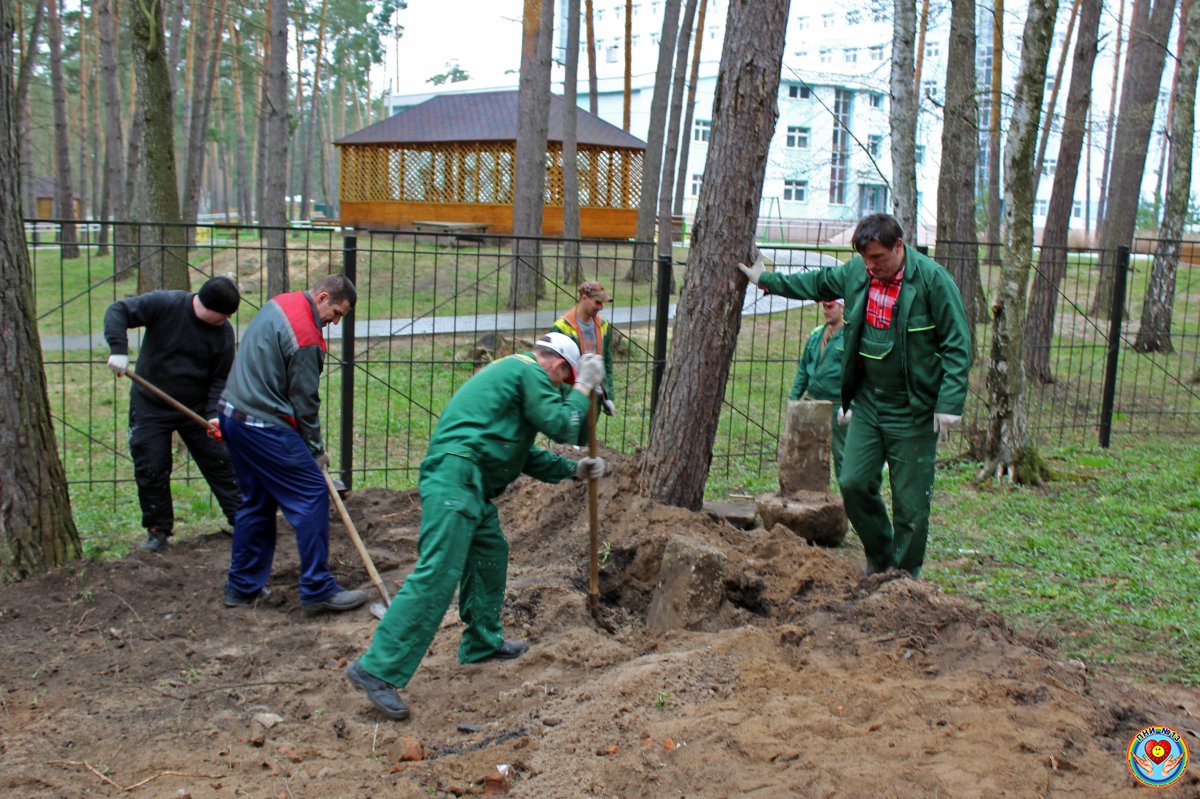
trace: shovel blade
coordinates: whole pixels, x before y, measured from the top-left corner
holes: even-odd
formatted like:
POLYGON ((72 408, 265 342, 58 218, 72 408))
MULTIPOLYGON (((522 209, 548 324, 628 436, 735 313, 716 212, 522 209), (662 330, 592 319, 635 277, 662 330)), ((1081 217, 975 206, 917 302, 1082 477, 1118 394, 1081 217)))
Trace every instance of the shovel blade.
POLYGON ((370 605, 369 612, 378 619, 382 620, 387 612, 387 607, 381 602, 375 602, 370 605))

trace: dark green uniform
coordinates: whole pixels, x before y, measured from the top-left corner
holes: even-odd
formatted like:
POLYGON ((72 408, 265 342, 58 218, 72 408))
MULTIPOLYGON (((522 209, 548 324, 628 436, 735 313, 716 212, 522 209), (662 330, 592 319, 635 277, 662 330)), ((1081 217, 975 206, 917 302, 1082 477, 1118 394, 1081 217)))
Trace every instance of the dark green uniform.
POLYGON ((476 662, 494 653, 504 641, 500 616, 506 585, 508 544, 491 501, 522 473, 552 484, 575 475, 576 462, 532 445, 539 431, 557 442, 579 444, 585 436, 588 398, 579 391, 556 388, 532 354, 515 354, 485 367, 460 388, 444 409, 420 469, 419 484, 422 506, 418 561, 376 631, 372 646, 358 661, 369 674, 401 688, 407 684, 430 646, 457 588, 460 616, 465 626, 458 653, 460 663, 476 662))
POLYGON ((810 398, 833 403, 831 414, 831 448, 833 457, 835 477, 840 474, 847 427, 837 423, 837 411, 840 404, 840 388, 844 348, 844 325, 832 334, 823 352, 821 347, 826 325, 820 325, 810 335, 799 363, 789 399, 798 400, 807 392, 810 398))
POLYGON ((870 279, 860 256, 843 265, 791 275, 764 272, 758 283, 765 291, 787 297, 828 301, 845 297, 845 351, 840 391, 843 409, 854 403, 839 479, 849 519, 862 541, 868 562, 876 569, 899 568, 919 577, 925 552, 937 437, 932 425, 933 413, 962 415, 965 402, 972 354, 968 324, 959 291, 945 268, 907 246, 903 281, 888 330, 878 330, 865 323, 870 279), (884 462, 889 468, 893 498, 892 521, 880 494, 884 462))

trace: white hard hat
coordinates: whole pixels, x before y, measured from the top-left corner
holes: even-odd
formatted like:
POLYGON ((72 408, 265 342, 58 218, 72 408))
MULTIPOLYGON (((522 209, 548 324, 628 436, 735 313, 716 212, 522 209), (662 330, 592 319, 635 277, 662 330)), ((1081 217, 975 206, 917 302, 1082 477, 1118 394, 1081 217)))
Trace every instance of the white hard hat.
POLYGON ((569 382, 573 385, 580 355, 579 347, 571 337, 560 332, 552 331, 539 338, 536 343, 561 355, 571 368, 571 376, 569 382))

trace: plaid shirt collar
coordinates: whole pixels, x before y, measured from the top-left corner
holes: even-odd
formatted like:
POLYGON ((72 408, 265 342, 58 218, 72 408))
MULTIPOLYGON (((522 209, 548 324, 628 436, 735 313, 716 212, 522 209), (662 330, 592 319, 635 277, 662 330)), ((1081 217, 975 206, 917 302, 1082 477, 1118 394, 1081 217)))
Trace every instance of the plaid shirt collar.
POLYGON ((870 280, 867 306, 864 320, 873 327, 879 329, 886 329, 890 327, 894 307, 900 293, 904 272, 903 266, 891 280, 885 281, 874 278, 870 280))

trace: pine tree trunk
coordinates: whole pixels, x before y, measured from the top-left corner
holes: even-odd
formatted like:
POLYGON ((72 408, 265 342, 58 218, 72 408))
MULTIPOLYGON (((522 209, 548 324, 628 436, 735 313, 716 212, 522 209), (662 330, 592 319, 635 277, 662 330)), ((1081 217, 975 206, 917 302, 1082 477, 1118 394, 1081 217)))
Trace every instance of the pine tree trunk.
POLYGON ((1004 56, 1003 33, 1003 0, 993 0, 992 55, 989 89, 989 113, 987 218, 988 264, 996 264, 1000 262, 1001 221, 1002 213, 1000 201, 1001 171, 1001 130, 1002 110, 1001 97, 1002 66, 1004 56))
POLYGON ((947 70, 942 136, 942 160, 938 183, 937 250, 938 260, 952 272, 967 312, 973 343, 979 307, 975 299, 980 289, 978 249, 975 214, 977 156, 978 150, 975 56, 975 0, 952 0, 947 62, 954 67, 947 70))
MULTIPOLYGON (((1148 147, 1154 119, 1170 29, 1176 4, 1175 0, 1135 0, 1131 16, 1131 30, 1111 161, 1110 180, 1105 201, 1105 221, 1101 232, 1100 250, 1113 253, 1119 245, 1130 245, 1136 226, 1136 217, 1148 147)), ((1109 258, 1102 258, 1092 309, 1094 315, 1107 319, 1111 312, 1115 270, 1109 258)))
POLYGON ((660 38, 654 90, 651 102, 646 148, 643 162, 642 189, 637 216, 635 238, 639 243, 635 248, 634 261, 625 278, 634 282, 651 282, 655 271, 652 245, 648 244, 654 237, 663 160, 664 140, 671 86, 671 61, 679 28, 680 0, 665 0, 664 18, 660 38))
POLYGON ((892 185, 894 215, 903 230, 905 238, 914 242, 917 238, 915 152, 918 100, 913 84, 913 76, 915 71, 914 48, 916 13, 913 3, 908 0, 893 0, 893 32, 891 80, 890 135, 893 169, 892 185))
POLYGON ((552 0, 525 0, 522 52, 518 100, 518 127, 516 147, 516 169, 513 206, 513 233, 520 238, 513 239, 513 259, 508 308, 528 307, 543 292, 544 280, 540 263, 540 247, 537 239, 541 234, 544 203, 551 66, 551 43, 554 7, 552 0))
POLYGON ((1082 0, 1073 0, 1068 26, 1060 51, 1059 58, 1044 116, 1045 121, 1042 126, 1034 166, 1034 191, 1035 197, 1044 165, 1044 159, 1050 134, 1056 127, 1054 123, 1058 96, 1063 80, 1067 56, 1070 52, 1073 33, 1078 17, 1082 0))
POLYGON ((300 218, 311 219, 311 189, 313 158, 313 137, 314 125, 319 113, 319 103, 326 20, 327 0, 322 0, 320 12, 316 50, 314 62, 312 87, 309 100, 309 110, 305 120, 305 130, 301 161, 301 203, 300 218))
MULTIPOLYGON (((266 186, 268 112, 268 86, 267 74, 265 70, 261 73, 258 89, 258 113, 256 121, 254 172, 254 220, 259 225, 266 224, 263 220, 264 199, 266 186)), ((260 63, 266 63, 270 60, 271 39, 269 31, 264 29, 262 33, 260 63)))
POLYGON ((20 64, 17 71, 14 102, 15 118, 13 130, 20 138, 21 196, 26 214, 35 214, 34 181, 35 172, 29 106, 29 86, 31 81, 35 59, 39 46, 39 39, 44 13, 45 3, 40 0, 36 0, 33 19, 29 31, 28 42, 22 49, 20 64))
POLYGON ((80 254, 74 221, 77 217, 74 205, 74 193, 72 187, 65 85, 63 73, 62 30, 59 8, 59 0, 46 0, 47 8, 54 124, 54 143, 56 174, 55 201, 55 214, 61 221, 59 234, 60 254, 63 259, 79 258, 80 254))
POLYGON ((587 58, 589 82, 589 111, 594 115, 598 115, 598 82, 596 56, 596 45, 594 25, 593 0, 584 0, 587 47, 588 58, 587 58))
POLYGON ((673 213, 682 216, 684 196, 687 185, 689 153, 692 130, 694 119, 695 101, 702 46, 704 35, 707 0, 700 0, 695 29, 698 33, 694 38, 694 47, 690 71, 684 121, 679 134, 679 166, 677 170, 674 198, 673 213))
POLYGON ((622 128, 626 131, 630 131, 631 113, 632 79, 632 27, 633 5, 632 0, 625 0, 624 27, 624 61, 623 84, 623 121, 622 128))
POLYGON ((207 5, 203 29, 197 32, 197 51, 193 54, 198 66, 193 75, 192 105, 185 160, 184 187, 181 212, 183 220, 192 225, 197 221, 202 179, 209 136, 209 121, 216 84, 217 67, 219 60, 227 0, 215 1, 207 5))
POLYGON ((734 0, 730 6, 714 101, 712 137, 696 220, 693 227, 689 266, 680 295, 672 345, 639 476, 639 490, 658 501, 695 510, 701 507, 725 388, 741 322, 741 310, 747 284, 732 268, 732 261, 753 261, 753 244, 770 142, 775 130, 777 98, 789 2, 785 0, 734 0))
POLYGON ((1124 21, 1126 0, 1119 0, 1117 23, 1114 29, 1115 49, 1107 121, 1105 128, 1105 141, 1102 153, 1101 181, 1100 179, 1096 229, 1098 234, 1102 231, 1106 214, 1105 201, 1112 162, 1112 140, 1116 125, 1116 118, 1122 50, 1126 40, 1124 21))
POLYGON ((1033 276, 1026 328, 1025 363, 1027 377, 1047 384, 1055 380, 1049 359, 1060 286, 1066 272, 1069 227, 1091 94, 1091 80, 1098 47, 1098 30, 1103 0, 1081 0, 1079 26, 1074 53, 1055 173, 1036 271, 1033 276))
MULTIPOLYGON (((104 145, 105 149, 106 194, 107 216, 115 221, 128 220, 131 216, 125 189, 124 140, 122 130, 121 99, 118 78, 118 25, 113 11, 115 0, 98 0, 97 11, 100 36, 101 82, 105 121, 104 145)), ((113 231, 113 262, 114 274, 119 274, 129 267, 134 258, 132 229, 128 225, 116 224, 113 231)))
POLYGON ((1039 484, 1044 477, 1044 466, 1029 434, 1023 351, 1026 293, 1033 252, 1034 159, 1044 91, 1047 65, 1058 0, 1031 0, 1023 34, 1021 63, 1016 83, 1004 162, 1005 190, 1005 234, 1001 281, 993 307, 993 335, 990 361, 986 379, 989 414, 985 463, 979 478, 992 475, 1023 484, 1039 484))
POLYGON ((249 197, 249 174, 247 158, 244 105, 243 94, 244 90, 239 63, 241 48, 240 35, 232 17, 229 21, 229 34, 233 43, 234 56, 230 64, 232 89, 235 111, 236 137, 235 152, 236 172, 235 181, 239 224, 248 224, 251 219, 251 209, 249 197))
POLYGON ((285 212, 288 168, 288 110, 287 23, 288 15, 287 0, 268 0, 268 32, 270 43, 265 80, 267 97, 264 109, 266 145, 265 185, 259 219, 266 227, 268 296, 274 296, 289 291, 290 279, 288 268, 285 212))
POLYGON ((1140 326, 1134 345, 1138 352, 1174 352, 1171 336, 1171 326, 1176 277, 1183 226, 1187 216, 1192 169, 1195 104, 1198 72, 1200 68, 1200 8, 1185 0, 1183 31, 1172 95, 1175 105, 1170 131, 1170 158, 1167 170, 1167 186, 1163 217, 1151 271, 1144 298, 1140 326))
MULTIPOLYGON (((670 257, 672 253, 673 228, 671 215, 677 158, 677 147, 684 95, 684 86, 688 63, 688 53, 696 10, 697 0, 686 0, 676 47, 676 62, 674 71, 669 118, 665 140, 665 148, 662 166, 658 215, 658 254, 670 257)), ((678 166, 681 171, 686 171, 686 164, 678 166)), ((702 35, 702 31, 698 30, 696 35, 702 35)))
MULTIPOLYGON (((40 342, 34 314, 32 270, 23 232, 19 155, 15 136, 0 138, 0 314, 6 321, 0 333, 0 359, 12 374, 22 378, 0 380, 0 446, 4 451, 20 455, 3 459, 0 476, 0 582, 11 582, 79 557, 82 547, 71 512, 64 468, 58 454, 52 424, 40 342)), ((14 37, 12 0, 0 0, 0 107, 0 131, 16 130, 12 82, 14 37)))
POLYGON ((580 206, 578 170, 577 123, 577 98, 580 19, 581 13, 579 0, 568 0, 566 10, 567 39, 565 51, 563 141, 563 216, 564 228, 563 281, 568 288, 579 285, 584 279, 580 262, 580 206))

